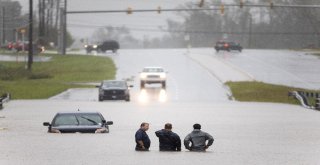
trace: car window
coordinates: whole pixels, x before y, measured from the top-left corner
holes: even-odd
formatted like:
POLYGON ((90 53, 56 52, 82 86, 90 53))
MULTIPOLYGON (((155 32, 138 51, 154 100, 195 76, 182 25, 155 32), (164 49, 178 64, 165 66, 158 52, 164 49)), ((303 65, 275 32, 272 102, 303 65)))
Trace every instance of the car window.
POLYGON ((70 125, 78 125, 78 122, 76 116, 73 114, 65 114, 61 115, 58 115, 55 119, 54 124, 53 122, 53 126, 57 126, 70 125))
POLYGON ((145 68, 144 67, 143 72, 163 72, 163 69, 161 68, 145 68))
POLYGON ((109 82, 104 82, 102 85, 102 86, 107 88, 114 87, 126 87, 126 83, 123 81, 107 81, 109 82))
POLYGON ((97 114, 80 114, 78 115, 77 116, 77 117, 79 121, 79 125, 101 125, 102 121, 101 117, 97 114))

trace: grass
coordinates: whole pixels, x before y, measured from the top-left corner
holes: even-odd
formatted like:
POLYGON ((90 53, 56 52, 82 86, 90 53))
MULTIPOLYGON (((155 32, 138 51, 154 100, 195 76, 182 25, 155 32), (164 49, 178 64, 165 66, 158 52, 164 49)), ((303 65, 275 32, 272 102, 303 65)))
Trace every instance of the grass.
POLYGON ((51 97, 70 88, 87 87, 89 86, 76 85, 72 83, 82 82, 98 82, 105 79, 114 79, 115 75, 115 66, 112 60, 109 58, 93 56, 65 55, 66 56, 58 55, 50 55, 53 59, 48 62, 34 62, 32 66, 32 72, 25 70, 25 62, 0 62, 0 94, 6 92, 11 93, 13 99, 43 99, 51 97))
MULTIPOLYGON (((299 91, 316 92, 320 93, 320 91, 308 90, 278 85, 269 84, 260 82, 227 82, 226 85, 228 85, 230 88, 235 99, 239 101, 254 102, 268 102, 281 103, 296 104, 300 104, 297 100, 292 97, 288 97, 288 92, 295 91, 299 91)), ((310 99, 310 101, 308 102, 314 103, 314 99, 310 99)))

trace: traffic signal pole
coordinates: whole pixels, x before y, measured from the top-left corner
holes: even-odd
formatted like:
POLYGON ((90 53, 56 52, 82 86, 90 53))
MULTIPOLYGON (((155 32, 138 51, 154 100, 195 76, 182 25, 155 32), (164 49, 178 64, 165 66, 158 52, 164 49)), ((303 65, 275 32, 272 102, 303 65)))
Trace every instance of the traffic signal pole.
POLYGON ((27 69, 31 71, 32 70, 33 56, 33 0, 29 0, 29 36, 28 57, 27 69))

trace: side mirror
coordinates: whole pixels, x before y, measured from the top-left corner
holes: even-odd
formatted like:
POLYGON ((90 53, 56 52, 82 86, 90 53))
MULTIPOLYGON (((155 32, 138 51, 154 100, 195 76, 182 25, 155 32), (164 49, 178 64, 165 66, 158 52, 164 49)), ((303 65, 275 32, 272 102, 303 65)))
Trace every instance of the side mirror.
POLYGON ((107 120, 106 125, 113 125, 113 121, 108 121, 107 120))
POLYGON ((44 126, 50 126, 52 125, 48 122, 44 122, 43 125, 44 126))

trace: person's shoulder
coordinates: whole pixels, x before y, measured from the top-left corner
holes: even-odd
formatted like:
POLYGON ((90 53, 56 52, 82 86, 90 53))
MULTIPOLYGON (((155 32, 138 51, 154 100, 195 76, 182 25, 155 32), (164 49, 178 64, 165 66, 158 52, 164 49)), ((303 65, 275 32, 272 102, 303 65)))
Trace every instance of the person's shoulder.
POLYGON ((145 132, 141 129, 139 129, 135 132, 138 133, 142 133, 145 132))
POLYGON ((211 134, 207 133, 209 132, 201 131, 202 133, 206 135, 211 136, 211 134))
POLYGON ((179 137, 179 135, 177 133, 173 132, 172 131, 172 135, 175 136, 179 137))
POLYGON ((156 134, 160 134, 164 131, 161 130, 159 130, 154 133, 156 134))

